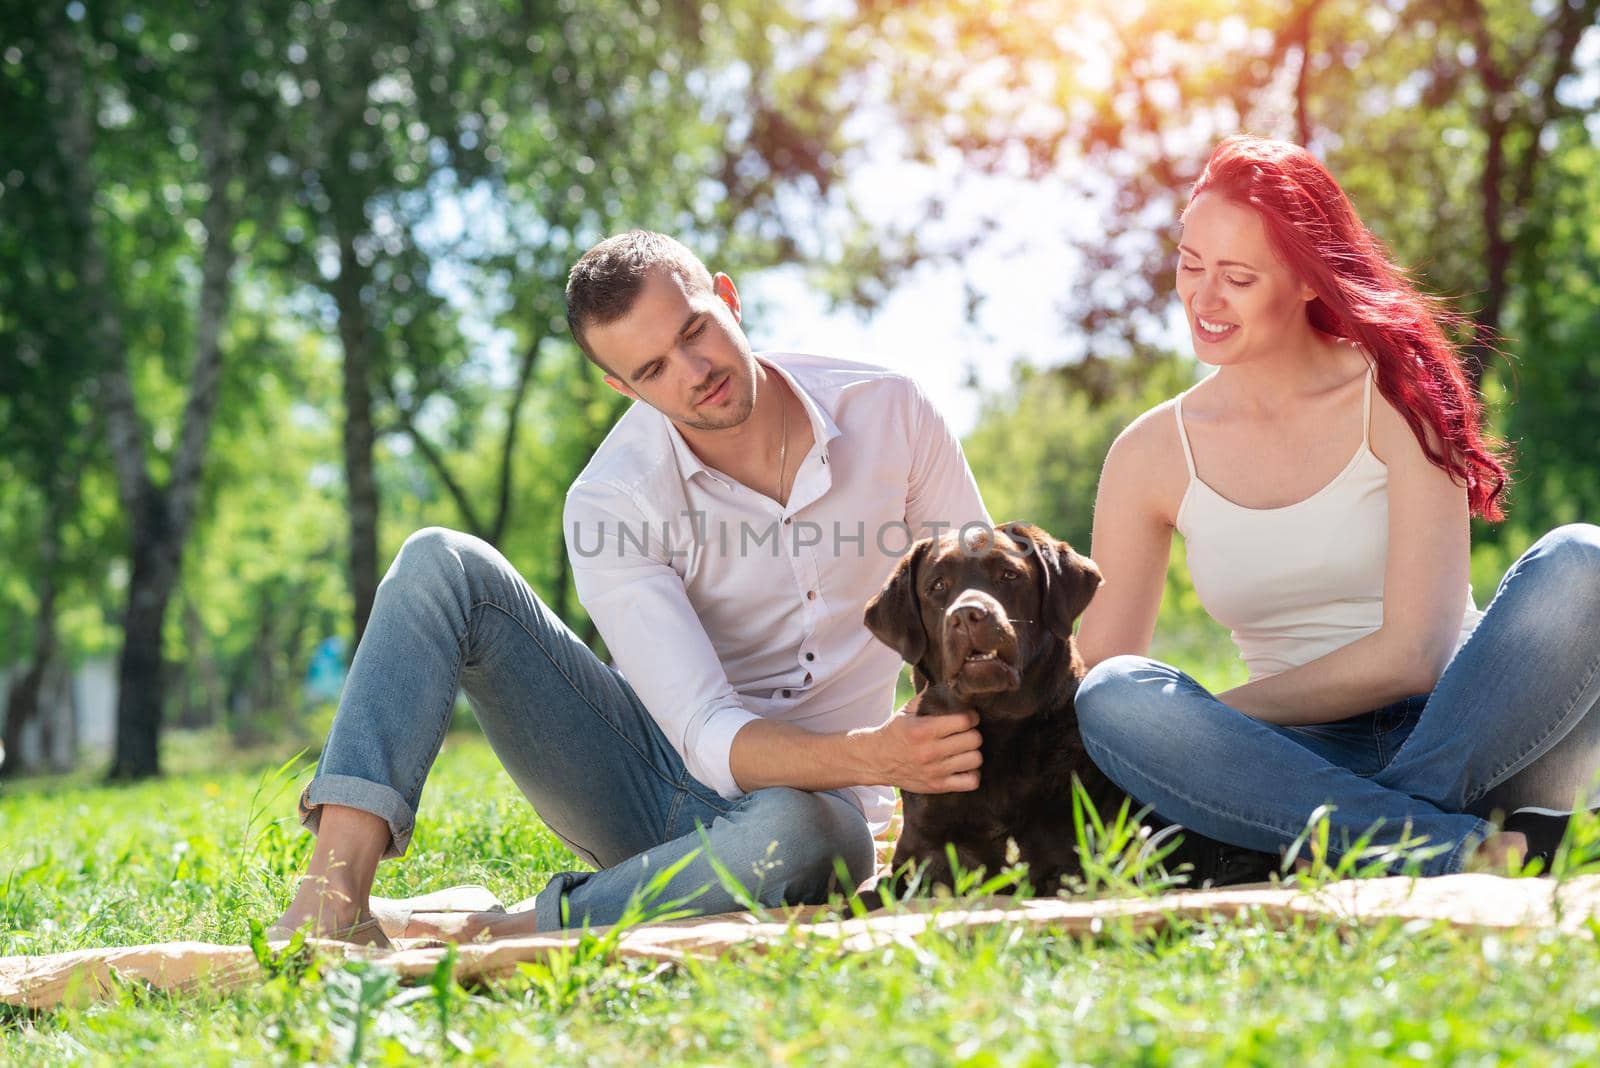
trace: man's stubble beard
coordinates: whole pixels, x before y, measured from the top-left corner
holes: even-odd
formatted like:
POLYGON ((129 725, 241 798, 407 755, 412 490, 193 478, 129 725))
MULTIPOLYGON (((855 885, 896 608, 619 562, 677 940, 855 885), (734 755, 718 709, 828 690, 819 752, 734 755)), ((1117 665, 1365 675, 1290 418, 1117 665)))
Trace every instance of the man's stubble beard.
POLYGON ((738 426, 747 421, 753 412, 753 399, 740 407, 738 411, 731 413, 725 418, 720 420, 690 419, 683 420, 686 425, 696 430, 707 431, 714 431, 728 429, 738 426))
MULTIPOLYGON (((753 415, 755 400, 754 376, 745 379, 747 391, 744 397, 738 403, 738 407, 721 419, 688 418, 681 421, 686 425, 696 430, 713 431, 728 429, 741 425, 753 415)), ((732 388, 737 382, 731 380, 728 385, 732 388)))

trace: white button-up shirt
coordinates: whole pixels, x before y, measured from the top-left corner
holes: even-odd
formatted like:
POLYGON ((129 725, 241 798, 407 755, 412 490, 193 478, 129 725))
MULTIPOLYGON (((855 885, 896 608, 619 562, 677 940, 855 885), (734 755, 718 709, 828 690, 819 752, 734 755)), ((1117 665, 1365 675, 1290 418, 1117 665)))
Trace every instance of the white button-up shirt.
MULTIPOLYGON (((624 676, 696 778, 728 800, 742 795, 728 763, 734 735, 757 716, 780 720, 823 734, 879 725, 892 713, 900 657, 866 631, 862 611, 915 539, 989 520, 959 443, 913 379, 881 368, 809 355, 763 353, 757 358, 791 385, 810 419, 815 444, 798 466, 786 506, 701 463, 666 416, 637 402, 619 420, 567 494, 564 529, 576 590, 624 676)), ((886 785, 850 789, 876 835, 887 825, 894 795, 886 785)))

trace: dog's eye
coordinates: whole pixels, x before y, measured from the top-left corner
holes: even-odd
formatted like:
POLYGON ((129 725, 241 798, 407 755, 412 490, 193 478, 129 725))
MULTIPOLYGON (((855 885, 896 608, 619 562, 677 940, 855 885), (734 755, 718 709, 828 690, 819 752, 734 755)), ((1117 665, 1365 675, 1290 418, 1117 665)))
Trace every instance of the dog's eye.
POLYGON ((1008 568, 1002 571, 1000 577, 1002 581, 1012 581, 1020 578, 1020 574, 1017 570, 1008 568))
POLYGON ((943 593, 948 587, 946 580, 942 577, 937 579, 930 585, 929 589, 931 593, 943 593))

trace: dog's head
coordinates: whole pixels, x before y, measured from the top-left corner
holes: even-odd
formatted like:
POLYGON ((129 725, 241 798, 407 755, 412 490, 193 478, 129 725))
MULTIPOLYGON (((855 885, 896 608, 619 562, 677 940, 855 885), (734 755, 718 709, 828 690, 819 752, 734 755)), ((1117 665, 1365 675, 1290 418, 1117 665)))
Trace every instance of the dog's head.
POLYGON ((1071 639, 1072 627, 1102 581, 1096 564, 1037 527, 1026 523, 1008 523, 991 530, 974 530, 918 541, 897 567, 882 591, 865 607, 865 624, 877 638, 895 649, 933 684, 943 686, 960 696, 1007 693, 1019 689, 1029 670, 1047 651, 1058 650, 1071 639))

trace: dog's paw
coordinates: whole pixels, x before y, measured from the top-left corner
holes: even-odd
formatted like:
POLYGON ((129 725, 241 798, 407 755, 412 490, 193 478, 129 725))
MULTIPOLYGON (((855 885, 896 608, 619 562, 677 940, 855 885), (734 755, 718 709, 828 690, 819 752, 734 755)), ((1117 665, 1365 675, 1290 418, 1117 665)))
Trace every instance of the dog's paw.
POLYGON ((854 907, 858 902, 862 909, 868 912, 872 912, 882 909, 889 900, 875 887, 860 892, 851 899, 851 911, 854 911, 854 907))

